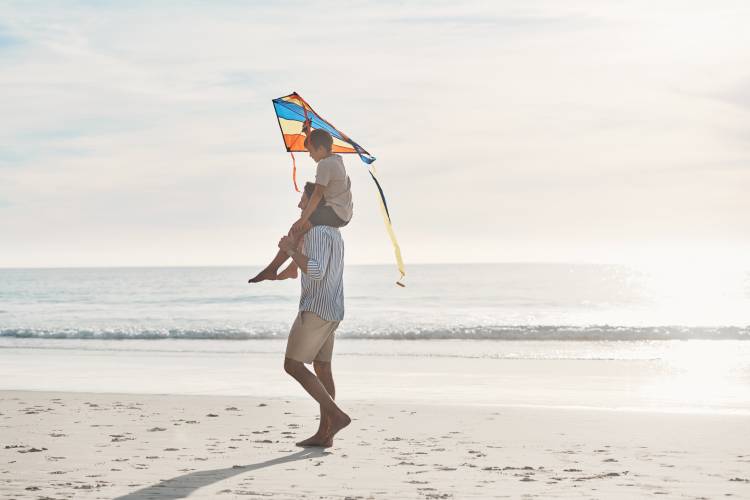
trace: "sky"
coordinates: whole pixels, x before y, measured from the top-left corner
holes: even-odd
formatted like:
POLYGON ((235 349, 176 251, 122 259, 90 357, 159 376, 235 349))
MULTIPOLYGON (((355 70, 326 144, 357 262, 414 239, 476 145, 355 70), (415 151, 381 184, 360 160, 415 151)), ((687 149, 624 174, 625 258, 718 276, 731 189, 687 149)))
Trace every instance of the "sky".
MULTIPOLYGON (((0 267, 187 265, 258 265, 272 258, 277 242, 300 213, 291 180, 291 160, 283 147, 270 99, 297 91, 322 115, 377 157, 376 165, 407 266, 417 263, 531 261, 598 262, 750 261, 750 12, 748 1, 560 1, 476 2, 341 2, 7 1, 0 3, 0 258, 0 267)), ((393 255, 367 169, 355 155, 344 158, 353 186, 355 216, 344 232, 348 264, 392 263, 393 255)), ((315 162, 303 154, 297 156, 300 181, 313 179, 315 162)))

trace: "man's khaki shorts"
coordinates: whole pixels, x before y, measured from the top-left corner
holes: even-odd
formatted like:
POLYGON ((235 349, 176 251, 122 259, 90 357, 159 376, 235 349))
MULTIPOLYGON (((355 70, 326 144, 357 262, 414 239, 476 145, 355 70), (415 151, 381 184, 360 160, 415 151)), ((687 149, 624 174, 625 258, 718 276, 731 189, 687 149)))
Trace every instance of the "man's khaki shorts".
POLYGON ((331 362, 334 340, 334 334, 340 322, 324 320, 314 313, 309 311, 300 311, 293 324, 288 338, 285 357, 308 364, 314 361, 331 362))

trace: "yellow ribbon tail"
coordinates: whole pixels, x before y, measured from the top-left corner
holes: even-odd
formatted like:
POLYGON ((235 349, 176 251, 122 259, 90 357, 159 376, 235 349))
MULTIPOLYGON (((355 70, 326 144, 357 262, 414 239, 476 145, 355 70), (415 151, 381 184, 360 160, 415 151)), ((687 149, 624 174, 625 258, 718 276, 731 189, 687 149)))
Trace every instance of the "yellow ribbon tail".
POLYGON ((382 189, 375 175, 375 171, 374 167, 371 167, 369 172, 375 183, 378 189, 378 201, 380 206, 387 232, 390 238, 394 251, 398 270, 401 276, 395 284, 401 287, 407 286, 402 281, 405 277, 405 269, 401 253, 400 247, 395 234, 387 207, 382 189))

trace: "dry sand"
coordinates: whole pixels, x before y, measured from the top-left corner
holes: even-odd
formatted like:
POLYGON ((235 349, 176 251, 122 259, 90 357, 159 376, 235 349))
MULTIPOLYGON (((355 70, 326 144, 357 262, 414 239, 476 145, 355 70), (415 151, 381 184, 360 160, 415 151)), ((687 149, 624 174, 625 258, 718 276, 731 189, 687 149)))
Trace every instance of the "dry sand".
POLYGON ((659 495, 669 498, 750 498, 750 417, 744 415, 664 413, 491 406, 443 406, 432 404, 340 402, 355 420, 341 433, 331 449, 298 449, 294 443, 316 431, 316 405, 304 399, 274 400, 237 396, 150 395, 0 391, 0 497, 44 499, 83 498, 119 499, 228 498, 535 498, 635 498, 659 495))

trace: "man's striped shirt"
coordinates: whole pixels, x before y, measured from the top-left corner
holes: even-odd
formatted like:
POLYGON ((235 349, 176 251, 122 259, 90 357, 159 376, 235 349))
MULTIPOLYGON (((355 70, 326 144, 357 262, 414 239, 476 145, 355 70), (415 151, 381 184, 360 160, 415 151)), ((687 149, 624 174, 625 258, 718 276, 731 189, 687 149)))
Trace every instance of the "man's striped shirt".
POLYGON ((344 243, 338 228, 322 225, 312 227, 304 236, 303 253, 308 257, 307 272, 301 274, 301 294, 299 311, 311 311, 326 321, 341 321, 344 317, 343 271, 344 259, 344 243))

